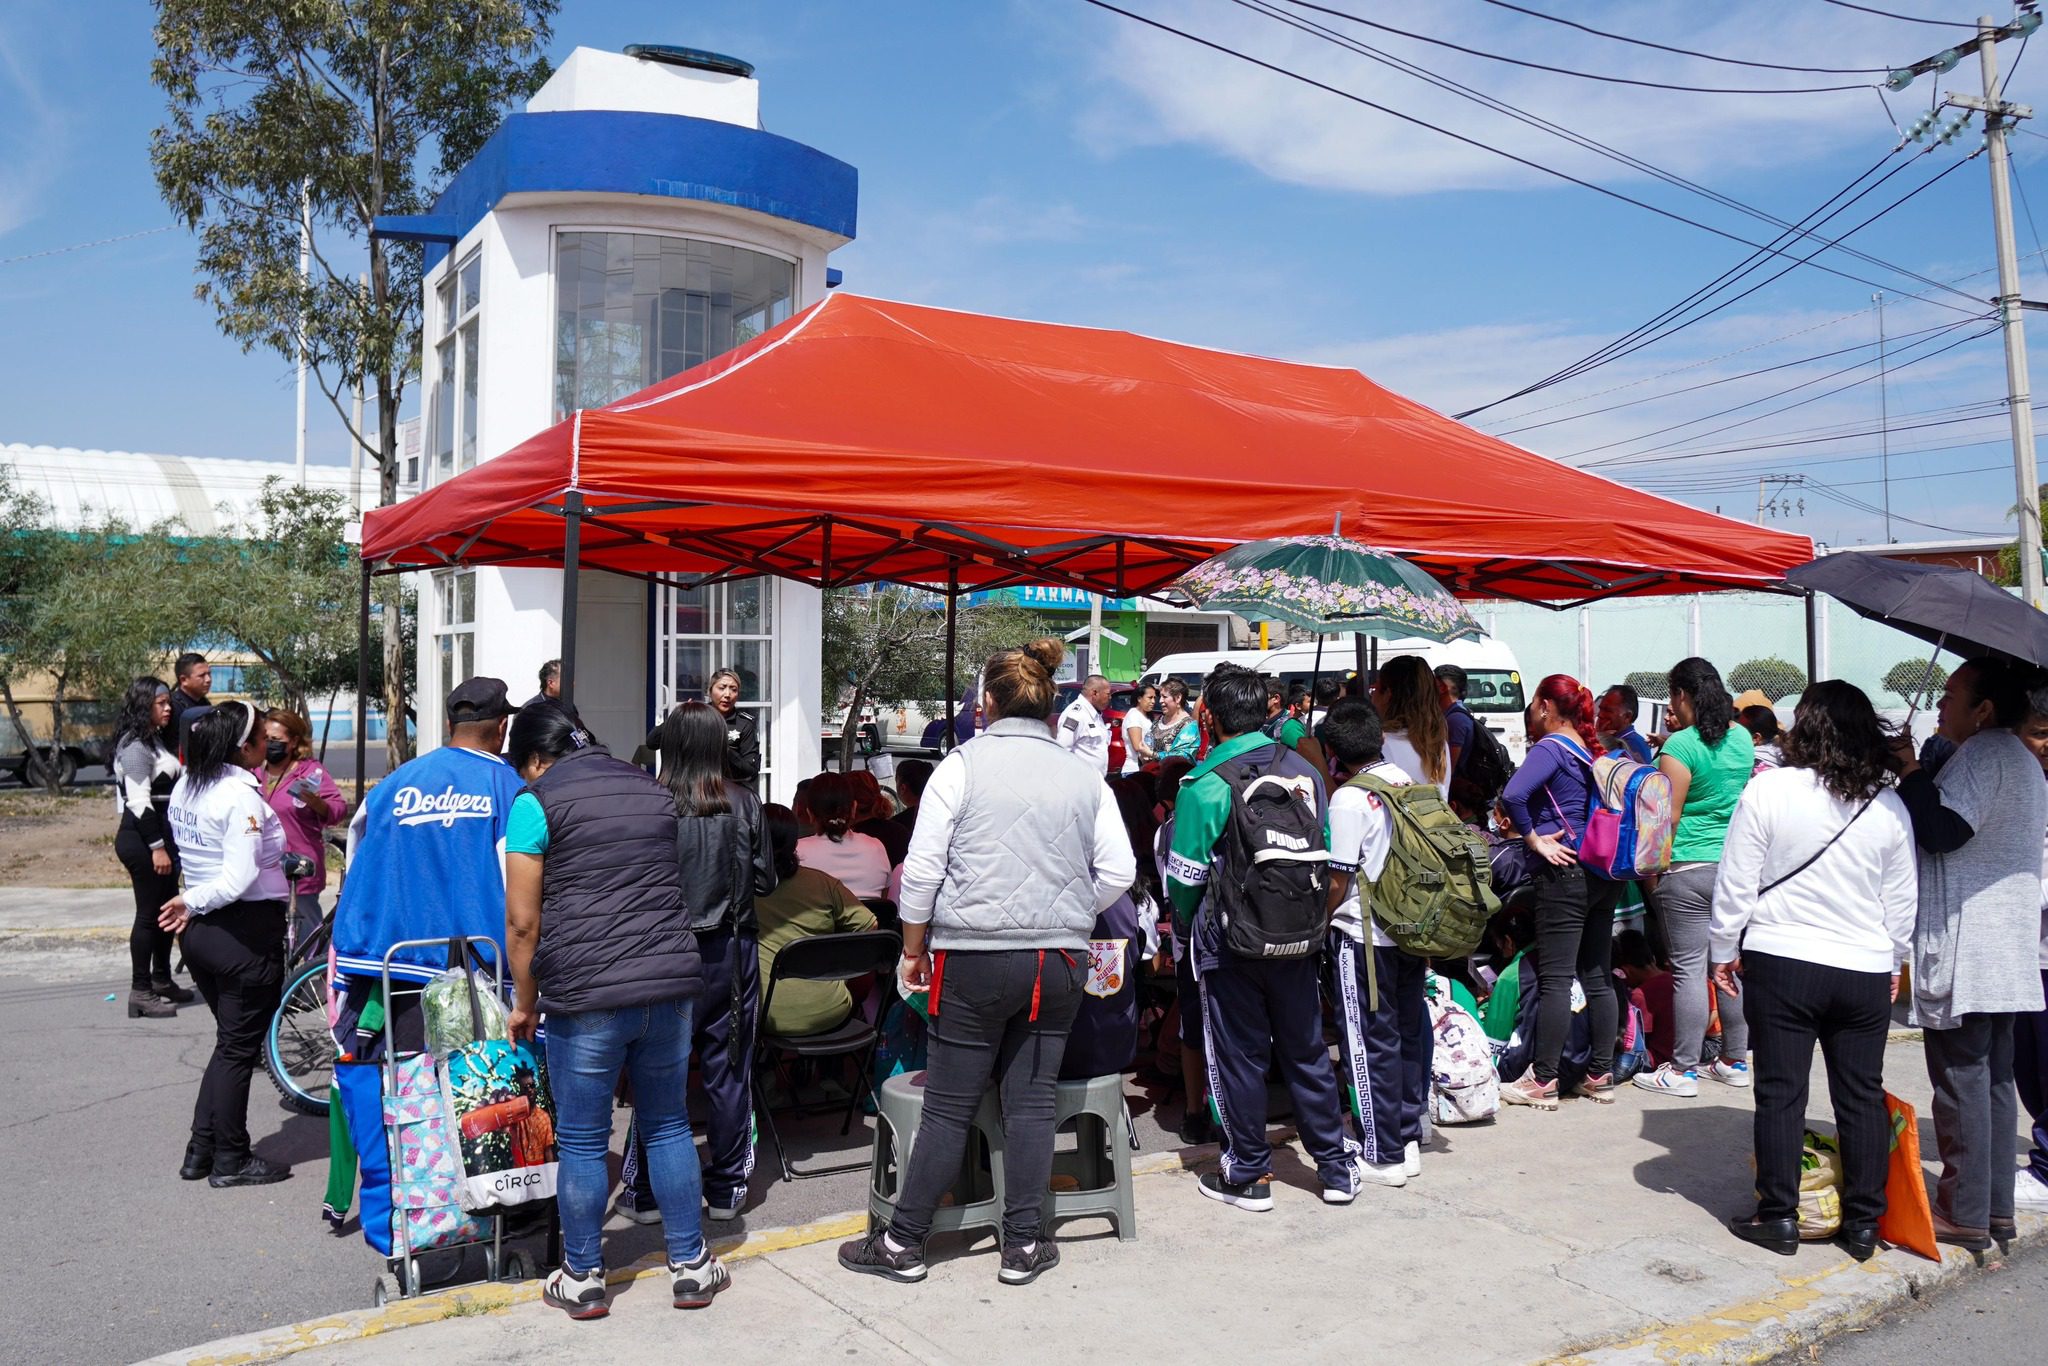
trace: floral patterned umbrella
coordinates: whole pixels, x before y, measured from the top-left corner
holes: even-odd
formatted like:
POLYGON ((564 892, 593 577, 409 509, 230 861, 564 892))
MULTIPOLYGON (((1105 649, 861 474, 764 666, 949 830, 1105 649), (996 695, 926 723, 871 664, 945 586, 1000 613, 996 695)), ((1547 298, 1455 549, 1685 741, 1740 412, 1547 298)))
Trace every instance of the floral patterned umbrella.
POLYGON ((1279 538, 1246 543, 1207 560, 1179 578, 1172 587, 1202 609, 1228 611, 1250 619, 1279 621, 1317 633, 1362 633, 1388 638, 1416 637, 1441 642, 1484 633, 1460 601, 1430 575, 1398 556, 1333 534, 1279 538))

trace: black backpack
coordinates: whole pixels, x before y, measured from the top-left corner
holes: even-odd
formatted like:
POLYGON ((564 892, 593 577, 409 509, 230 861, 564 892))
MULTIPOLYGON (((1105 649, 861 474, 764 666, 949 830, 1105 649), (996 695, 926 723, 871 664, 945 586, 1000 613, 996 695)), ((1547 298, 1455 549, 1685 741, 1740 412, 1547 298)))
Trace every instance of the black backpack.
POLYGON ((1503 741, 1483 720, 1459 704, 1473 722, 1473 739, 1467 750, 1461 753, 1456 777, 1471 785, 1471 793, 1482 810, 1490 809, 1514 774, 1516 767, 1503 741))
POLYGON ((1225 948, 1239 956, 1257 959, 1281 959, 1311 956, 1323 943, 1327 923, 1328 853, 1322 820, 1315 806, 1312 777, 1279 773, 1280 760, 1293 752, 1276 746, 1261 753, 1219 763, 1213 771, 1229 785, 1232 797, 1229 819, 1218 844, 1218 867, 1209 885, 1206 902, 1216 915, 1225 948))

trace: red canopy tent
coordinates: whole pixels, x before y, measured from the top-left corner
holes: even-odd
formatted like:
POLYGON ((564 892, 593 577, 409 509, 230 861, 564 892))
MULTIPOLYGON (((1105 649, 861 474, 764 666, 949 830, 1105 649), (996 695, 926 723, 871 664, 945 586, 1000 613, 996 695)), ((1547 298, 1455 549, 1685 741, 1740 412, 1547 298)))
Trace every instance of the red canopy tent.
POLYGON ((1784 570, 1814 557, 1810 539, 1734 521, 1578 471, 1462 425, 1348 370, 1245 356, 1112 331, 1020 321, 836 293, 748 344, 627 399, 584 411, 410 501, 369 513, 361 545, 367 573, 468 565, 565 567, 564 641, 573 641, 574 574, 579 566, 693 582, 768 573, 828 586, 887 580, 957 591, 1038 582, 1123 596, 1155 593, 1200 559, 1247 539, 1327 531, 1339 516, 1346 535, 1407 555, 1462 595, 1553 601, 1777 585, 1784 570))

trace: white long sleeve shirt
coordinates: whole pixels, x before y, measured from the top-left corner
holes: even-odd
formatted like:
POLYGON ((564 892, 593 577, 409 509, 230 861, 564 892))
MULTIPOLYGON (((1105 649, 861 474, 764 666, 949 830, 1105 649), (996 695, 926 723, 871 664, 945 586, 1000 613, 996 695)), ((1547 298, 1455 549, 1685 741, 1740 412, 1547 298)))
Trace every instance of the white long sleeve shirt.
POLYGON ((1887 787, 1850 826, 1862 802, 1845 802, 1827 791, 1810 768, 1778 768, 1756 775, 1746 787, 1729 825, 1714 892, 1710 950, 1715 964, 1734 960, 1746 949, 1858 972, 1891 973, 1909 956, 1918 908, 1917 860, 1909 815, 1896 793, 1887 787), (1814 862, 1766 894, 1760 888, 1794 871, 1840 831, 1844 832, 1814 862))
POLYGON ((185 878, 184 901, 193 915, 202 915, 237 901, 287 900, 291 891, 281 865, 285 850, 285 833, 275 812, 263 798, 255 774, 233 766, 217 781, 195 788, 190 774, 180 777, 171 794, 168 817, 181 858, 185 878))
MULTIPOLYGON (((1371 942, 1377 947, 1394 947, 1394 942, 1367 912, 1362 901, 1363 886, 1378 882, 1392 847, 1392 814, 1376 793, 1348 784, 1339 786, 1329 799, 1328 818, 1331 870, 1353 874, 1349 892, 1333 916, 1333 927, 1354 940, 1365 940, 1369 923, 1371 942)), ((1397 786, 1415 785, 1418 781, 1400 766, 1384 759, 1363 770, 1366 774, 1397 786)))

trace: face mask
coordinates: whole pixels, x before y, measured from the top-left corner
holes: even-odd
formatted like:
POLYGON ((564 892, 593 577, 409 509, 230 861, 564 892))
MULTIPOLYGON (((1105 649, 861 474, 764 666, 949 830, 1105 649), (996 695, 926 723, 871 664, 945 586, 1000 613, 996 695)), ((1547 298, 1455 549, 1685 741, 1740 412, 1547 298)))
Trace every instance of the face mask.
POLYGON ((267 743, 265 753, 269 762, 276 763, 283 761, 288 755, 288 747, 285 741, 272 740, 267 743))

